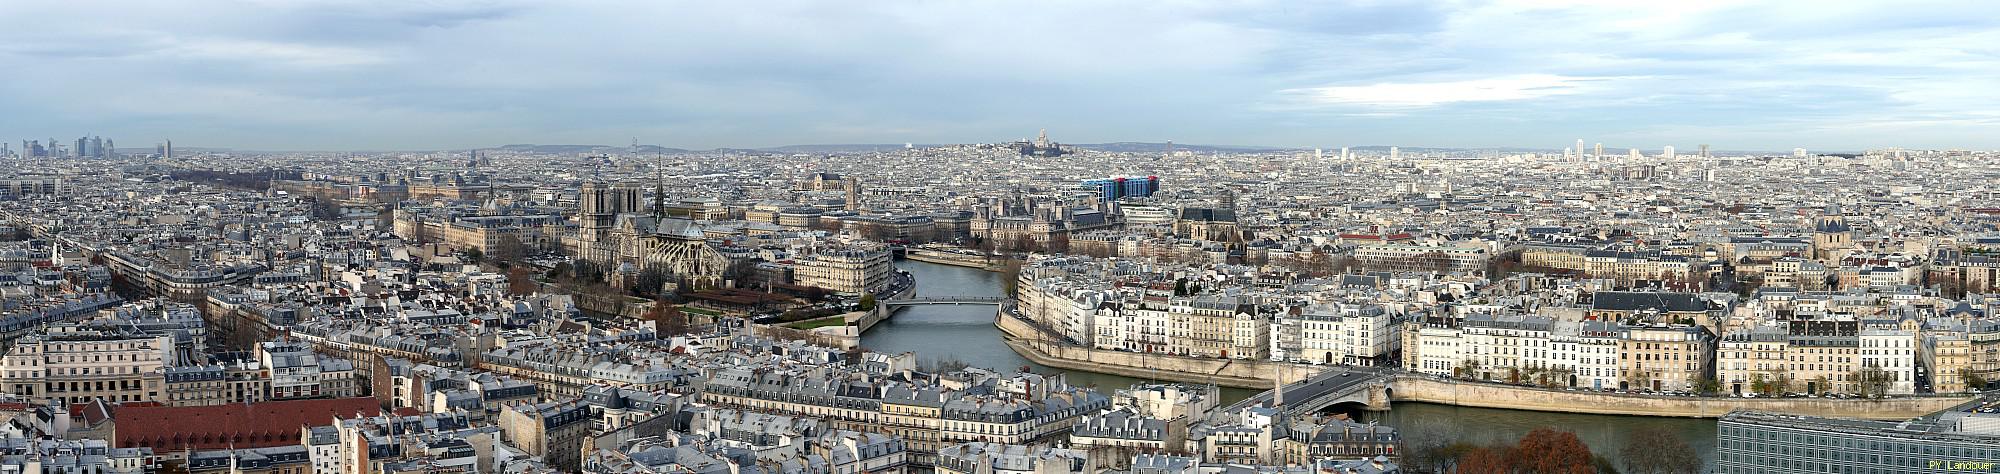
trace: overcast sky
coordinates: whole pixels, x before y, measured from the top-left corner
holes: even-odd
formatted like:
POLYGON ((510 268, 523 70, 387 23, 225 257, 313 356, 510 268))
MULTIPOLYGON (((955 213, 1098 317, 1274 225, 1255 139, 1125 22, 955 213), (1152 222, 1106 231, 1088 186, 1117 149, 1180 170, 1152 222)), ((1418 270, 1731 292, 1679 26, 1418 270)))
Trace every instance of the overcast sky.
POLYGON ((177 145, 280 150, 447 149, 518 143, 624 145, 632 140, 690 149, 836 143, 967 143, 1025 138, 1042 128, 1063 142, 1152 141, 1305 147, 1355 145, 1561 148, 1579 138, 1616 150, 1711 143, 1718 149, 2000 148, 2000 8, 1985 0, 1937 3, 1823 0, 1748 4, 1704 1, 1350 2, 1316 8, 1297 1, 1256 2, 664 1, 176 1, 4 0, 0 13, 0 140, 101 135, 133 148, 171 137, 177 145))

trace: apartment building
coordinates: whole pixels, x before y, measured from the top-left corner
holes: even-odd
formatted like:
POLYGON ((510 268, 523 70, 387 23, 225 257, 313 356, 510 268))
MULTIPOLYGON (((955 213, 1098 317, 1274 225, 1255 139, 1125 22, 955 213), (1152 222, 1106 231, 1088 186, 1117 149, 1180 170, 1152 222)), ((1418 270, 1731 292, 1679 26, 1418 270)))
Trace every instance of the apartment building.
POLYGON ((795 284, 828 289, 837 292, 851 294, 874 293, 886 289, 894 270, 889 253, 883 249, 857 249, 824 250, 799 259, 794 266, 793 276, 795 284))
POLYGON ((574 472, 581 468, 582 452, 593 425, 591 406, 575 400, 565 402, 552 402, 540 404, 523 404, 507 405, 502 409, 499 424, 506 441, 521 449, 528 455, 542 458, 550 466, 574 472))
POLYGON ((13 395, 32 400, 50 401, 64 406, 100 398, 108 402, 163 402, 164 382, 162 369, 179 364, 173 335, 144 335, 120 331, 104 331, 73 326, 50 327, 45 335, 30 336, 19 339, 0 362, 0 385, 13 395))
POLYGON ((1621 381, 1620 388, 1659 391, 1696 391, 1702 380, 1713 375, 1715 347, 1715 336, 1705 328, 1698 326, 1635 326, 1626 328, 1626 337, 1620 340, 1619 348, 1621 381))

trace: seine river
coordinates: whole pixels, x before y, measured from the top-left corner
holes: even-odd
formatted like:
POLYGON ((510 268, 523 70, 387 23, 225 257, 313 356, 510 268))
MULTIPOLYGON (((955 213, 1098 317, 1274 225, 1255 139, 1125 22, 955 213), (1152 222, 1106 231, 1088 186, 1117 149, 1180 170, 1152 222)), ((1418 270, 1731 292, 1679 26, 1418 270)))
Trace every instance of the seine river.
MULTIPOLYGON (((1536 427, 1551 426, 1574 432, 1596 452, 1616 462, 1627 432, 1654 426, 1678 433, 1704 458, 1712 455, 1716 433, 1714 420, 1575 414, 1460 407, 1407 402, 1394 404, 1392 411, 1357 413, 1363 419, 1398 428, 1414 426, 1446 426, 1460 440, 1476 443, 1511 442, 1536 427)), ((1049 368, 1026 360, 1001 343, 1001 333, 992 324, 993 308, 981 305, 951 306, 912 306, 870 330, 861 340, 865 348, 880 352, 916 351, 920 360, 955 359, 972 365, 1011 373, 1025 367, 1037 373, 1064 372, 1072 385, 1093 386, 1106 393, 1144 380, 1123 376, 1049 368)), ((912 261, 898 261, 897 266, 914 274, 920 296, 1000 296, 1005 290, 997 273, 969 268, 912 261)), ((1252 395, 1253 390, 1223 388, 1224 405, 1252 395)))

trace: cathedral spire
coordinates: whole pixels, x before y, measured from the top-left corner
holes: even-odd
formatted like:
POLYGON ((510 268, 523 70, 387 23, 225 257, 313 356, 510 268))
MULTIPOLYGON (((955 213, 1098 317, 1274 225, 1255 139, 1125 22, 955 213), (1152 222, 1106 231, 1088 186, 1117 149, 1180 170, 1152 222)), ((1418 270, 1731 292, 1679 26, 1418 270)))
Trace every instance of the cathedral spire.
POLYGON ((653 207, 656 220, 663 220, 665 216, 664 207, 664 181, 663 174, 664 162, 663 153, 656 149, 656 159, 655 170, 656 186, 653 207))

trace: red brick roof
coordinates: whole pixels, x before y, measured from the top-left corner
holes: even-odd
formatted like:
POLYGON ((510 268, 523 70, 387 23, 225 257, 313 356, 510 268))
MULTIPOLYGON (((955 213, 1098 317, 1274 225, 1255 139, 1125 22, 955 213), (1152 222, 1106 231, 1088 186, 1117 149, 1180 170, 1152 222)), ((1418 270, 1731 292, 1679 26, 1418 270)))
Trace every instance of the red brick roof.
POLYGON ((114 413, 114 448, 151 447, 157 453, 194 449, 219 449, 265 447, 300 443, 301 427, 331 424, 334 417, 377 416, 381 411, 376 398, 360 398, 274 401, 245 405, 239 404, 187 407, 144 406, 120 406, 114 413))

